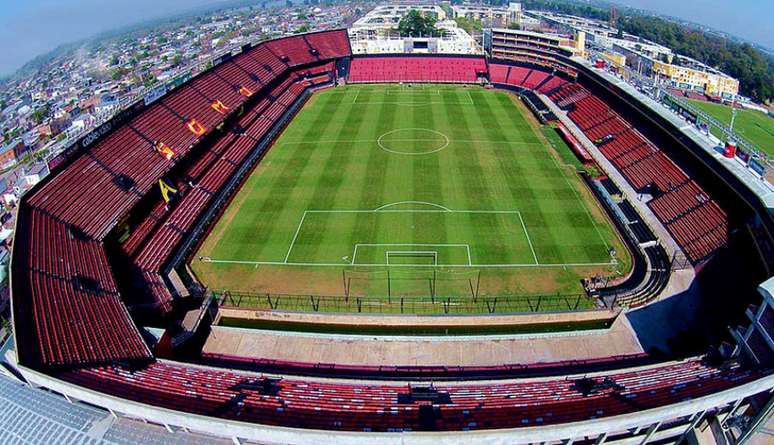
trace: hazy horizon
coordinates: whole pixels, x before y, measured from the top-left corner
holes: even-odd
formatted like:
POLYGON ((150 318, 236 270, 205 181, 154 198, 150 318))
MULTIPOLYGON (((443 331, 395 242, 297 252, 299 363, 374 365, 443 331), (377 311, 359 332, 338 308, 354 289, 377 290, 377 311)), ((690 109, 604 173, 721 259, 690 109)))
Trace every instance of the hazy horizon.
MULTIPOLYGON (((14 1, 7 0, 0 10, 0 41, 9 42, 0 54, 0 76, 10 75, 34 58, 47 53, 59 46, 96 36, 101 33, 188 11, 197 7, 212 6, 228 0, 111 0, 107 6, 103 0, 36 0, 14 1)), ((740 0, 736 2, 726 2, 718 0, 684 0, 680 2, 669 0, 619 0, 623 4, 681 18, 709 26, 774 49, 774 33, 770 32, 769 23, 774 15, 774 2, 763 6, 754 0, 740 0)))
POLYGON ((102 0, 32 0, 16 1, 10 0, 0 10, 0 42, 14 42, 5 46, 0 54, 0 75, 11 75, 28 62, 39 56, 47 53, 62 45, 93 37, 101 33, 185 12, 197 7, 212 6, 228 0, 116 0, 110 0, 109 4, 102 0))
POLYGON ((719 0, 614 0, 621 4, 675 17, 714 28, 774 50, 774 35, 771 31, 771 22, 774 15, 774 2, 761 2, 757 0, 738 0, 730 2, 719 0))

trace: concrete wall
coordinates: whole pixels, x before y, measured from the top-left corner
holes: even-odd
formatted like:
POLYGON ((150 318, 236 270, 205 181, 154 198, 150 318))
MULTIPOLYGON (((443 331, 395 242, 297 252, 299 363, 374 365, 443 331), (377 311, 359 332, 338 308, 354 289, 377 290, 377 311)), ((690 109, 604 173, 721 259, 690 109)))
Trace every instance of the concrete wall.
MULTIPOLYGON (((658 426, 680 418, 685 425, 673 433, 682 434, 696 414, 720 407, 732 405, 737 401, 755 394, 772 390, 774 386, 774 374, 735 388, 693 400, 631 414, 568 424, 501 430, 485 430, 462 432, 409 432, 397 433, 341 432, 296 429, 245 423, 185 413, 125 400, 71 384, 27 368, 19 367, 21 374, 33 385, 47 388, 71 398, 100 406, 115 413, 152 422, 217 436, 271 443, 361 445, 370 441, 374 443, 402 445, 489 444, 505 444, 562 441, 587 437, 604 437, 608 433, 628 432, 628 437, 621 438, 617 443, 643 443, 665 435, 666 429, 657 435, 658 426)), ((672 423, 668 428, 676 428, 672 423)))

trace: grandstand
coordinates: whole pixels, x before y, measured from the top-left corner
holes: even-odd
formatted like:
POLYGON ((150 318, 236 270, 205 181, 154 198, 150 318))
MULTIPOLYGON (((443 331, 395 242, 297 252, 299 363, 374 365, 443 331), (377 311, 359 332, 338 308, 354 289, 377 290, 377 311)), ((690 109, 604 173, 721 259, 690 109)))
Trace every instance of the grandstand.
POLYGON ((486 74, 486 63, 481 57, 432 57, 428 56, 412 57, 400 57, 392 56, 372 57, 357 57, 352 60, 349 81, 355 83, 403 82, 414 83, 475 83, 486 74))
MULTIPOLYGON (((109 129, 85 137, 51 163, 53 173, 20 200, 11 270, 15 354, 8 354, 12 367, 27 382, 122 415, 181 430, 226 438, 277 443, 362 443, 367 440, 395 443, 678 442, 699 425, 739 428, 728 419, 760 419, 771 406, 773 341, 771 280, 755 289, 771 272, 767 257, 774 235, 769 199, 702 149, 701 145, 577 57, 524 47, 515 55, 501 52, 497 58, 446 56, 353 56, 345 29, 292 36, 247 46, 159 99, 138 102, 111 120, 109 129), (734 323, 736 348, 719 347, 724 335, 689 341, 666 328, 654 335, 679 346, 668 350, 655 347, 629 355, 565 361, 473 366, 450 363, 415 366, 408 362, 385 366, 287 361, 201 352, 219 305, 213 293, 189 271, 188 263, 212 226, 302 106, 316 91, 345 83, 484 83, 525 97, 537 114, 561 122, 560 132, 582 162, 603 172, 587 179, 588 193, 594 196, 634 257, 631 272, 606 281, 590 276, 586 289, 606 318, 619 317, 640 334, 643 318, 661 316, 652 323, 668 323, 675 315, 657 312, 675 300, 699 296, 704 302, 727 304, 721 319, 714 321, 693 307, 708 331, 734 323), (695 280, 682 288, 674 277, 688 276, 695 280)), ((576 317, 578 345, 587 340, 581 328, 589 314, 530 314, 523 323, 537 325, 552 317, 576 317)), ((285 319, 308 315, 278 311, 285 319)), ((92 408, 77 407, 88 416, 97 416, 92 408)), ((87 430, 77 417, 74 430, 87 430)), ((687 325, 694 313, 680 313, 687 325)), ((361 323, 352 313, 349 325, 361 323)), ((2 380, 2 391, 13 389, 2 380)))

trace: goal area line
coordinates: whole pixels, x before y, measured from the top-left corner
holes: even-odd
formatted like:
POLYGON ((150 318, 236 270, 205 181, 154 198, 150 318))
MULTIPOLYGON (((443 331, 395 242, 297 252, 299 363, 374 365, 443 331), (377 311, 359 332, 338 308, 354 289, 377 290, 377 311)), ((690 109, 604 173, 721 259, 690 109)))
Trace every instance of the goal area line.
MULTIPOLYGON (((397 248, 402 247, 411 248, 412 250, 385 250, 386 263, 380 264, 384 266, 413 266, 428 267, 432 266, 437 267, 473 267, 472 258, 469 244, 453 243, 357 243, 355 245, 349 265, 355 267, 368 264, 361 264, 357 262, 358 249, 362 250, 365 248, 397 248), (467 263, 458 264, 448 263, 438 263, 438 250, 428 250, 433 247, 442 249, 447 248, 453 248, 464 249, 467 260, 467 263), (428 256, 432 255, 434 259, 434 264, 430 265, 422 264, 406 264, 390 263, 389 259, 391 255, 394 256, 419 256, 423 255, 428 256)), ((347 265, 345 262, 341 265, 347 265)))

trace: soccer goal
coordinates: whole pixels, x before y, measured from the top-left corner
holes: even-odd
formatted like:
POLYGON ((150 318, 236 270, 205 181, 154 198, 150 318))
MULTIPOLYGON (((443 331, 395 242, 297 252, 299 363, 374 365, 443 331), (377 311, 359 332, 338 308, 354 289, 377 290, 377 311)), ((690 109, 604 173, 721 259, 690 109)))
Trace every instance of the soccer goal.
POLYGON ((401 251, 397 256, 389 258, 391 266, 380 270, 371 268, 367 269, 345 269, 342 273, 344 291, 346 298, 365 296, 373 297, 380 296, 390 299, 397 297, 428 297, 433 301, 438 297, 452 297, 469 296, 475 302, 479 293, 481 274, 480 269, 470 269, 446 270, 439 268, 417 268, 413 262, 404 267, 396 266, 392 261, 399 258, 411 261, 424 260, 429 262, 436 261, 437 256, 432 255, 432 252, 413 252, 401 251))

